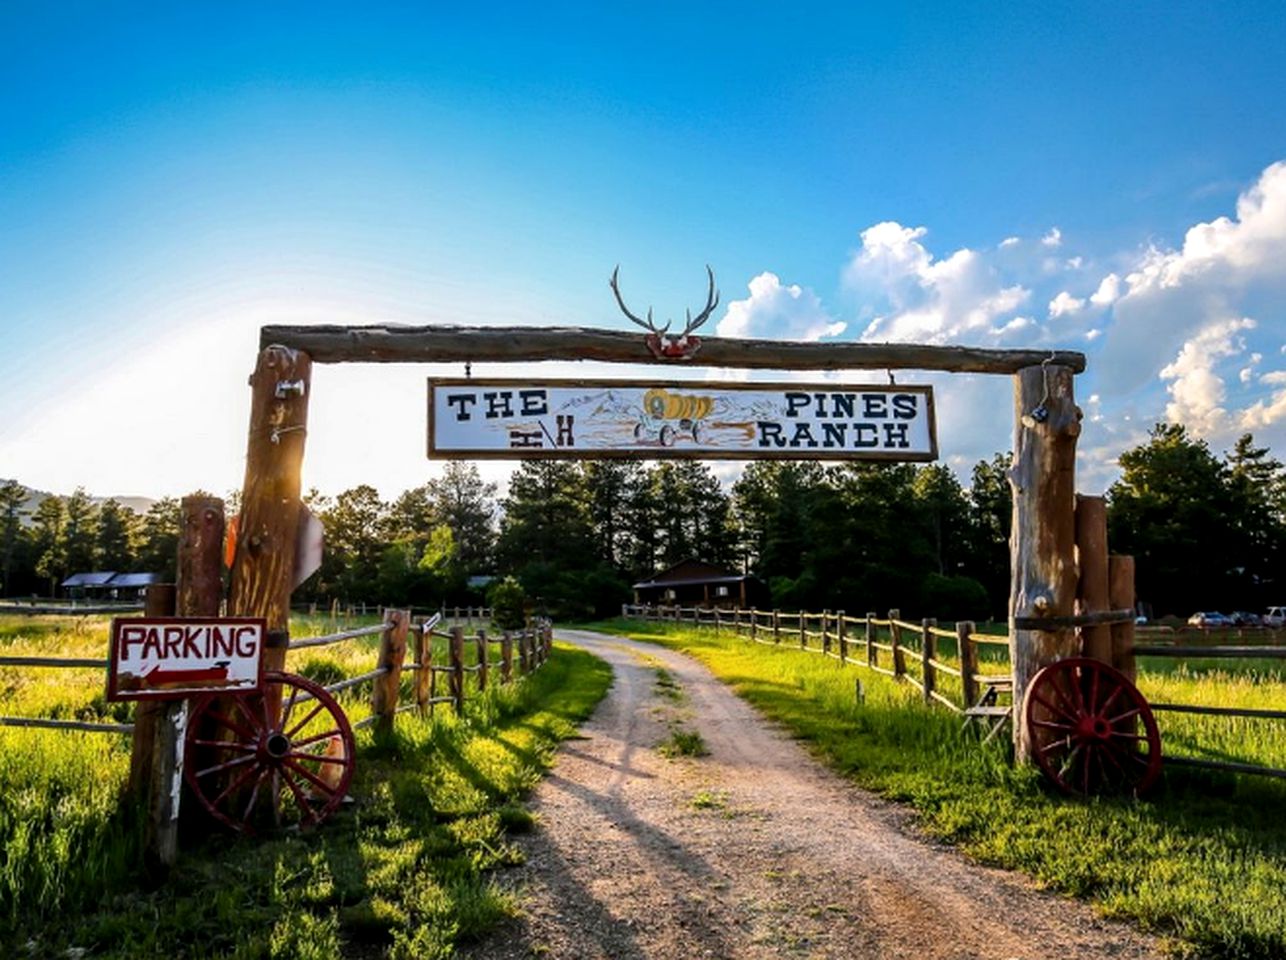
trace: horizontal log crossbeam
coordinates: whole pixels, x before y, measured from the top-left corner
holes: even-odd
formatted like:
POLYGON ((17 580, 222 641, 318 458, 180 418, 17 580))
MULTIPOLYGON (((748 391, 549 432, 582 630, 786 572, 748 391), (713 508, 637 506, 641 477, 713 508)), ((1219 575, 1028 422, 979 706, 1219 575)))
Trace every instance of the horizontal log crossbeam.
MULTIPOLYGON (((310 326, 266 326, 261 329, 260 346, 278 345, 304 351, 317 363, 370 362, 520 362, 581 360, 657 364, 643 337, 634 332, 586 328, 480 327, 441 325, 419 327, 314 325, 310 326)), ((902 369, 1008 374, 1047 362, 1083 372, 1087 362, 1083 352, 1004 349, 893 343, 813 342, 704 337, 699 354, 688 363, 693 366, 799 370, 902 369)))

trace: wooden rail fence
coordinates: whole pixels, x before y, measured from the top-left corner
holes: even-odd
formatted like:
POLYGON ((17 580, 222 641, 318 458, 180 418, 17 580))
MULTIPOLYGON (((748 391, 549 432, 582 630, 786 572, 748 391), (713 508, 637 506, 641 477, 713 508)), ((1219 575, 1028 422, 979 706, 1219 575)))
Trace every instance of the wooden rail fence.
MULTIPOLYGON (((1001 703, 1002 696, 1012 699, 1013 679, 1007 669, 1010 637, 977 632, 975 623, 960 620, 948 631, 929 618, 916 623, 903 620, 895 608, 884 619, 873 613, 853 618, 841 610, 821 612, 622 605, 622 617, 732 631, 756 643, 792 646, 874 671, 900 682, 918 686, 926 703, 936 703, 983 725, 989 741, 1012 720, 1014 703, 1001 703), (946 639, 955 645, 959 667, 944 661, 939 654, 939 640, 946 639), (943 692, 940 677, 950 676, 955 697, 943 692)), ((1178 642, 1134 645, 1126 650, 1126 661, 1117 665, 1132 678, 1135 674, 1135 657, 1158 657, 1178 659, 1265 659, 1286 661, 1286 645, 1204 645, 1178 642)), ((1150 702, 1154 711, 1286 721, 1286 710, 1150 702)), ((1286 771, 1266 765, 1165 754, 1165 764, 1285 778, 1286 771)))

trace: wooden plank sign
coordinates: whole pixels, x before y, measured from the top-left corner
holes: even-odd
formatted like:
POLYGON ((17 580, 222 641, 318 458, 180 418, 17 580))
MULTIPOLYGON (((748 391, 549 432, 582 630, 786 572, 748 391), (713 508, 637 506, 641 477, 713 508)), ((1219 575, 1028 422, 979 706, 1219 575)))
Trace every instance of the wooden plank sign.
POLYGON ((430 458, 641 458, 802 459, 930 461, 938 458, 932 389, 928 386, 762 383, 626 381, 622 380, 537 381, 513 379, 429 379, 428 448, 430 458))
POLYGON ((108 701, 178 699, 209 692, 230 691, 242 692, 260 689, 262 682, 262 656, 267 622, 261 618, 145 617, 113 619, 110 648, 107 697, 108 701))

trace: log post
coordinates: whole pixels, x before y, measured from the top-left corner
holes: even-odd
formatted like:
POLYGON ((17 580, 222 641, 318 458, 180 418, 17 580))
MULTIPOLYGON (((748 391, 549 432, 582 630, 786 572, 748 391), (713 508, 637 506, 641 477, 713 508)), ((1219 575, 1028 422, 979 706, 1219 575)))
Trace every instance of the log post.
POLYGON ((801 650, 807 650, 807 620, 806 611, 800 609, 799 614, 799 641, 801 650))
POLYGON ((1015 432, 1013 464, 1009 476, 1013 494, 1009 628, 1015 711, 1013 730, 1016 760, 1030 763, 1030 745, 1022 703, 1032 675, 1048 663, 1078 653, 1075 632, 1069 629, 1035 629, 1022 625, 1025 621, 1072 615, 1076 590, 1074 499, 1075 448, 1082 416, 1073 399, 1073 372, 1069 367, 1051 363, 1021 369, 1014 378, 1015 432))
POLYGON ((506 630, 502 633, 501 648, 501 669, 502 683, 507 684, 511 683, 513 678, 513 636, 511 631, 506 630))
POLYGON ((752 607, 750 610, 750 638, 752 641, 756 641, 758 636, 757 624, 758 614, 756 608, 752 607))
MULTIPOLYGON (((1078 582, 1076 606, 1078 615, 1103 611, 1109 608, 1109 584, 1106 504, 1104 497, 1090 497, 1077 495, 1075 499, 1075 527, 1078 582)), ((1112 630, 1108 624, 1082 627, 1082 654, 1110 665, 1113 661, 1112 630)))
POLYGON ((525 626, 518 634, 519 655, 520 673, 525 676, 531 672, 529 640, 529 629, 525 626))
MULTIPOLYGON (((261 350, 250 384, 252 388, 250 424, 240 518, 228 600, 229 616, 262 617, 268 622, 262 661, 264 672, 283 670, 288 642, 290 596, 295 586, 294 563, 301 508, 300 471, 304 452, 312 359, 304 352, 280 346, 268 346, 261 350)), ((280 710, 280 687, 269 687, 267 712, 275 720, 280 710)))
POLYGON ((774 609, 772 614, 773 644, 780 644, 781 640, 780 617, 780 609, 774 609))
POLYGON ((407 639, 410 617, 409 610, 384 610, 386 628, 380 635, 377 668, 387 671, 381 676, 376 678, 372 686, 371 711, 376 718, 375 733, 378 738, 392 734, 400 693, 401 675, 407 648, 407 639))
POLYGON ((878 666, 877 650, 875 646, 874 632, 875 628, 874 622, 877 617, 876 613, 872 612, 868 612, 865 619, 865 642, 867 663, 869 667, 874 667, 878 666))
POLYGON ((457 717, 463 714, 465 697, 464 692, 464 664, 463 660, 464 640, 464 629, 458 625, 450 630, 449 653, 451 671, 450 676, 450 694, 457 717))
POLYGON ((739 637, 741 626, 740 621, 741 609, 738 605, 733 611, 734 615, 733 624, 734 635, 739 637))
POLYGON ((546 658, 552 656, 554 639, 554 632, 552 623, 546 623, 542 628, 545 652, 546 658))
POLYGON ((478 677, 480 691, 485 691, 487 687, 489 668, 489 656, 488 641, 485 629, 479 629, 477 637, 478 677))
MULTIPOLYGON (((1133 556, 1113 555, 1108 560, 1109 578, 1109 604, 1112 609, 1135 610, 1135 561, 1133 556)), ((1111 651, 1111 664, 1132 682, 1136 682, 1136 668, 1134 652, 1135 626, 1133 621, 1110 625, 1111 651)))
POLYGON ((841 664, 847 663, 848 659, 848 651, 846 631, 846 615, 844 610, 839 610, 836 615, 837 619, 837 629, 839 656, 841 664))
POLYGON ((829 611, 824 609, 821 615, 822 651, 824 656, 829 654, 830 650, 829 615, 829 611))
MULTIPOLYGON (((154 746, 159 718, 165 714, 167 705, 165 701, 141 700, 136 703, 130 769, 127 787, 129 794, 134 797, 140 805, 146 805, 152 776, 152 765, 154 746)), ((176 584, 151 584, 146 589, 144 599, 144 616, 151 618, 173 616, 176 608, 176 584)))
POLYGON ((714 618, 714 630, 716 638, 720 635, 721 625, 721 619, 720 608, 716 605, 713 610, 714 618))
POLYGON ((962 690, 965 708, 967 709, 977 704, 979 696, 977 648, 972 639, 975 623, 968 621, 958 621, 956 626, 957 644, 961 668, 962 690))
POLYGON ((891 609, 889 613, 893 668, 895 676, 899 678, 905 675, 906 671, 905 657, 901 645, 901 628, 897 621, 900 616, 900 609, 891 609))
POLYGON ((922 681, 923 696, 926 704, 930 704, 933 700, 933 694, 936 682, 936 669, 933 662, 936 658, 936 636, 932 631, 932 627, 936 626, 936 620, 929 618, 924 618, 921 623, 922 681))
POLYGON ((422 717, 425 712, 427 702, 431 696, 432 662, 432 634, 426 623, 421 624, 414 632, 414 655, 416 659, 417 667, 415 678, 415 699, 422 717))

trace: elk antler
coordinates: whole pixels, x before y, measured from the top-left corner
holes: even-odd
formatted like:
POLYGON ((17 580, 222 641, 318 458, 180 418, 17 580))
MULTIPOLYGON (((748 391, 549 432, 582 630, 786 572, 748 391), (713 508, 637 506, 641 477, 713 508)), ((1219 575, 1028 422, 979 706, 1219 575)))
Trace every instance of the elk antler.
POLYGON ((623 313, 633 322, 646 329, 650 332, 659 336, 663 335, 668 331, 671 322, 667 321, 665 327, 659 330, 654 326, 652 307, 649 308, 646 322, 629 311, 624 302, 619 291, 618 282, 619 263, 614 270, 609 284, 613 291, 619 306, 623 313))
POLYGON ((702 325, 708 318, 719 302, 719 293, 715 288, 715 283, 712 268, 707 264, 707 269, 709 277, 709 288, 706 307, 694 320, 689 309, 687 313, 687 322, 684 330, 679 339, 685 337, 694 330, 702 325))

